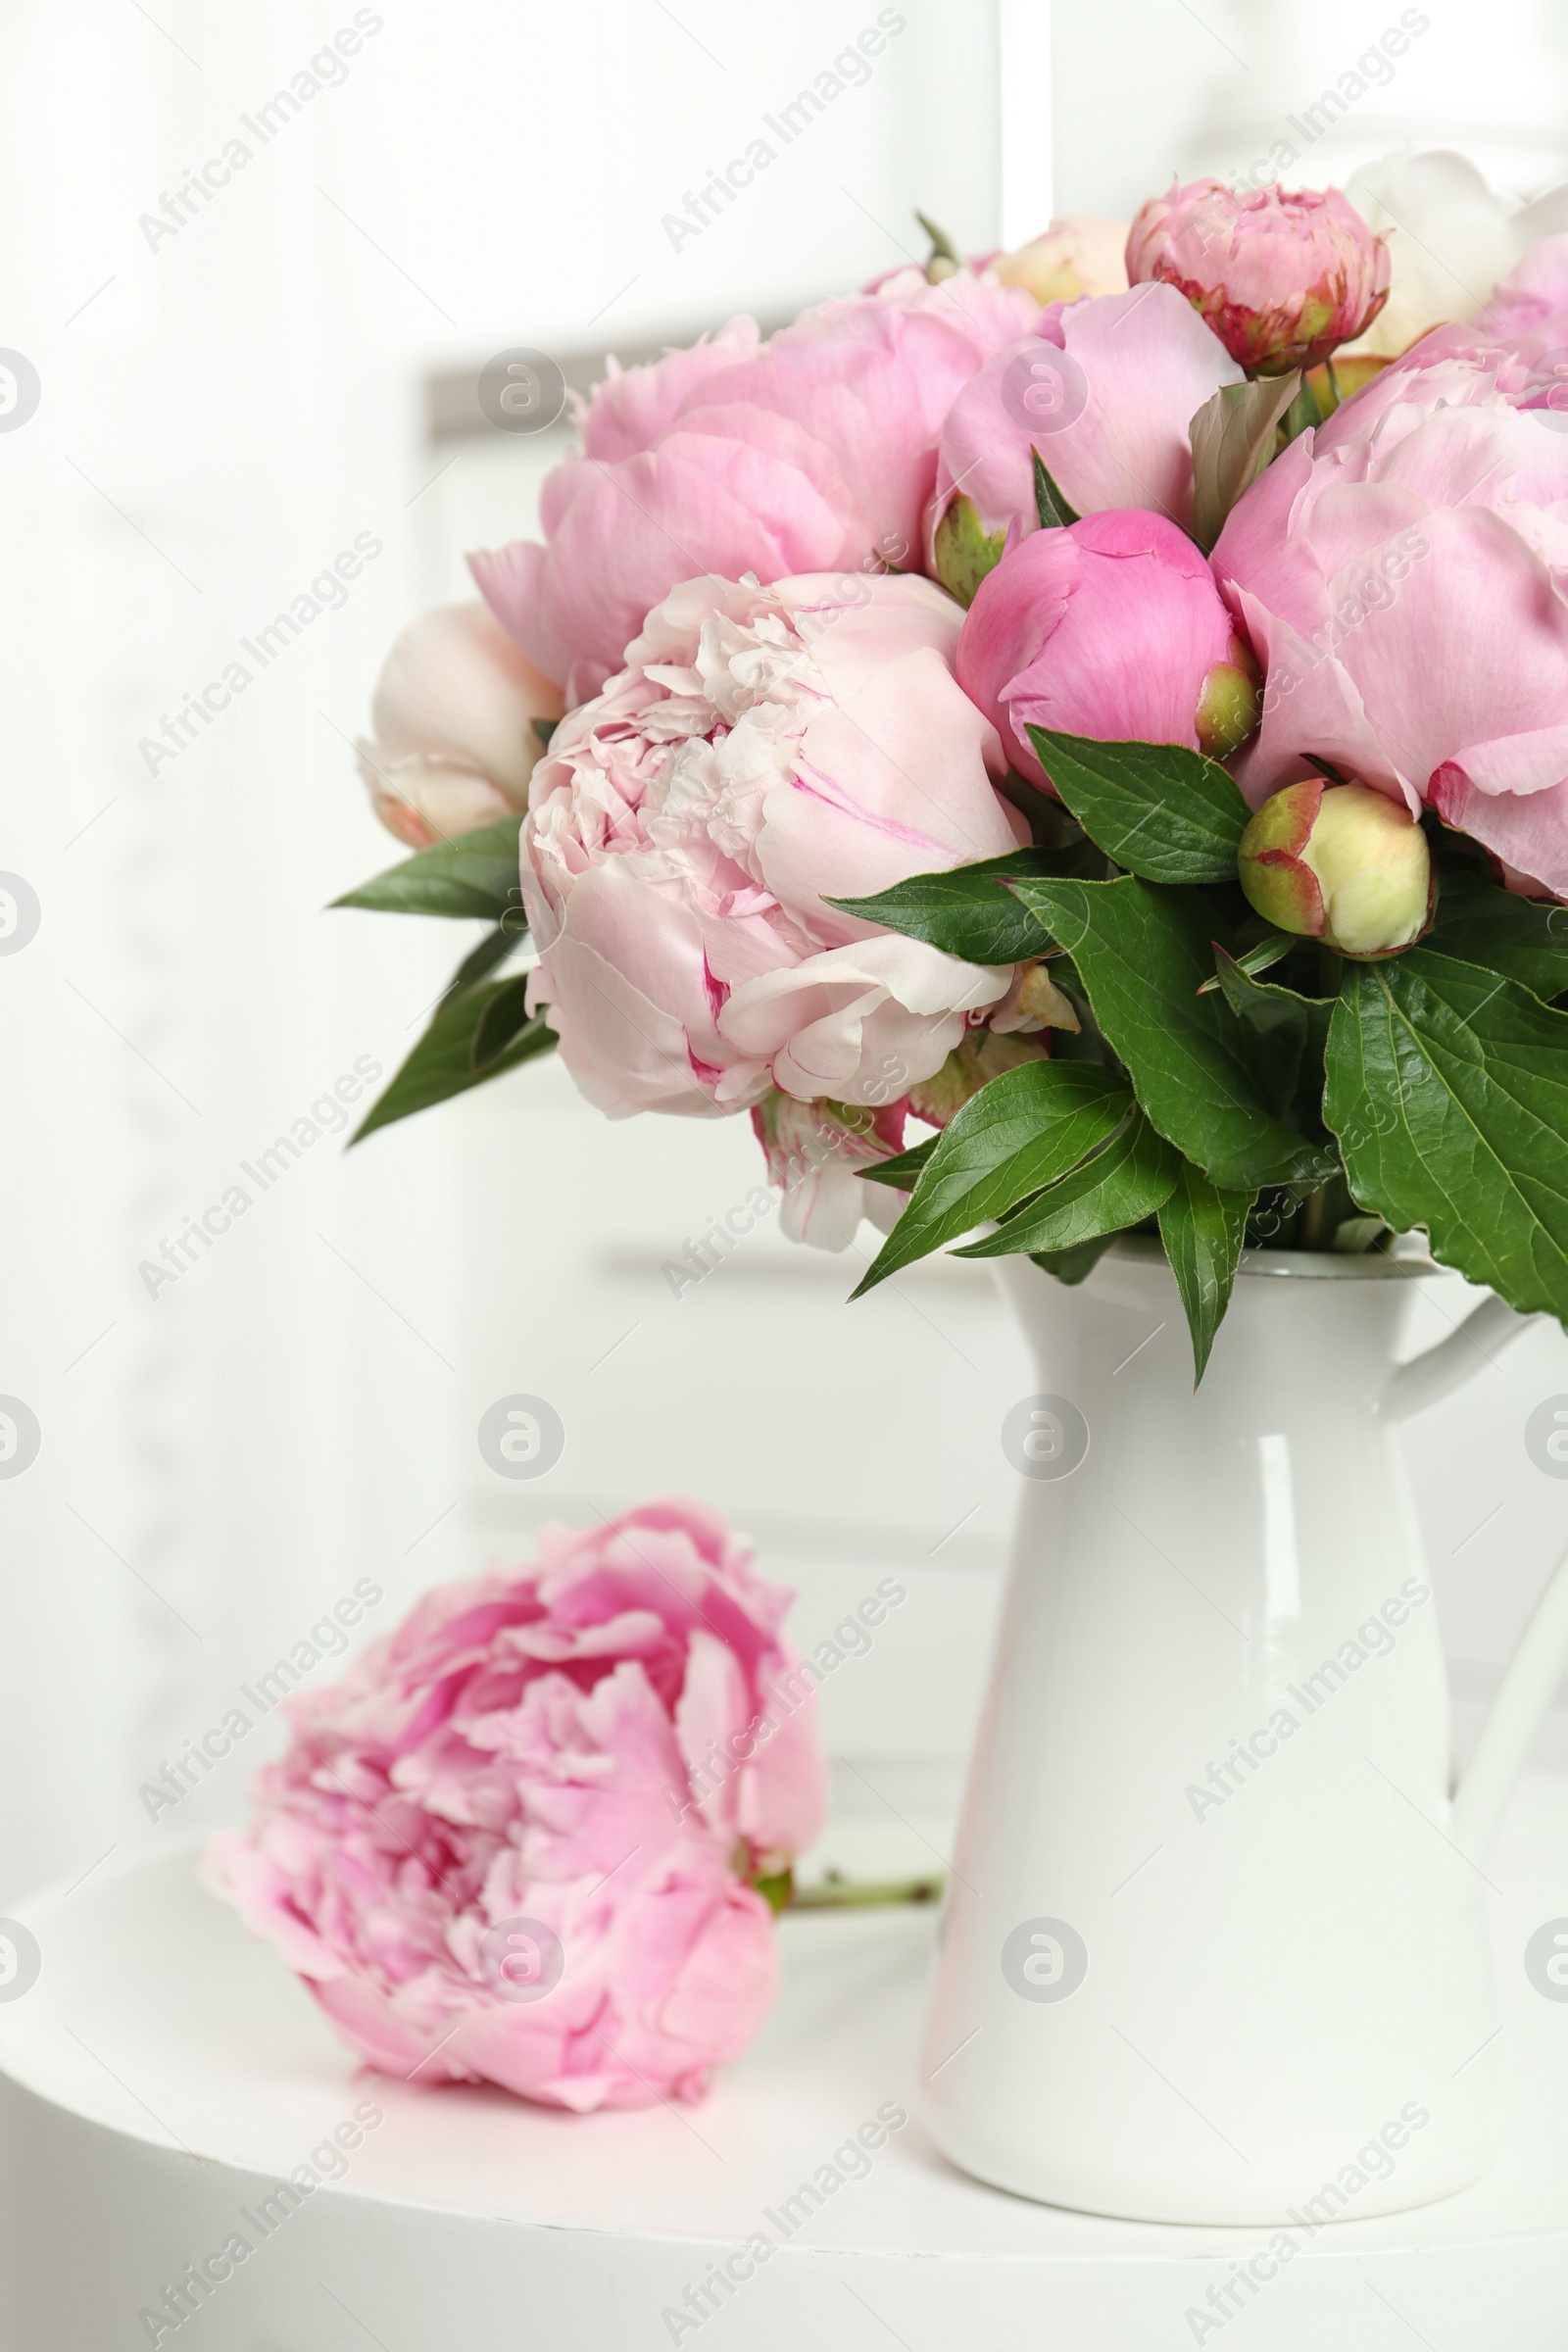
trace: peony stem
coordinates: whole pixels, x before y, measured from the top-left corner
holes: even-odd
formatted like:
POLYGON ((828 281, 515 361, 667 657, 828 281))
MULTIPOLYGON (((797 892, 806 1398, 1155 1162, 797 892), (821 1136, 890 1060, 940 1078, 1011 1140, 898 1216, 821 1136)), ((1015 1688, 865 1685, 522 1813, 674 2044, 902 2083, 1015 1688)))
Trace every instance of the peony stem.
POLYGON ((1328 1245, 1325 1229, 1328 1202, 1328 1185, 1320 1184, 1305 1200, 1301 1207, 1301 1230, 1300 1247, 1309 1250, 1321 1250, 1328 1245))
POLYGON ((830 1875, 823 1883, 795 1890, 787 1907, 800 1910, 866 1907, 931 1903, 939 1899, 945 1884, 941 1875, 886 1882, 856 1882, 830 1875))

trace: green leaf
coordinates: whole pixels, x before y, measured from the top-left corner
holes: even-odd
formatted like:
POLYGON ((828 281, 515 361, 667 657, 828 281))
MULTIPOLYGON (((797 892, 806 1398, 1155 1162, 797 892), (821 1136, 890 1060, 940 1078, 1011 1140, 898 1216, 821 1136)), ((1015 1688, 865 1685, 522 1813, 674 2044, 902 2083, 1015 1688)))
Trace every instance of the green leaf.
POLYGON ((992 1081, 966 1103, 940 1134, 911 1200, 854 1295, 858 1297, 906 1266, 978 1225, 998 1217, 1065 1173, 1107 1137, 1134 1107, 1131 1093, 1121 1079, 1092 1064, 1040 1060, 1021 1066, 992 1081))
POLYGON ((1286 445, 1305 430, 1317 427, 1323 420, 1322 411, 1309 375, 1301 375, 1298 379, 1298 386, 1287 409, 1281 428, 1286 445))
POLYGON ((1046 467, 1038 450, 1032 451, 1034 486, 1038 520, 1043 528, 1061 527, 1077 522, 1081 517, 1067 501, 1046 467))
POLYGON ((554 733, 561 722, 557 719, 541 718, 537 717, 530 721, 542 751, 548 753, 554 733))
POLYGON ((1090 1158, 1005 1219, 994 1234, 954 1253, 966 1258, 1069 1250, 1102 1235, 1114 1235, 1157 1212, 1172 1192, 1181 1164, 1180 1157, 1140 1113, 1090 1158))
POLYGON ((1293 1101, 1309 1052, 1320 1060, 1326 1043, 1334 998, 1309 998, 1279 983, 1259 982, 1218 943, 1213 944, 1216 982, 1230 1009, 1272 1047, 1270 1052, 1253 1062, 1260 1094, 1270 1109, 1284 1116, 1293 1101))
POLYGON ((912 1191, 914 1182, 934 1152, 940 1137, 932 1136, 906 1151, 885 1160, 860 1166, 857 1172, 861 1179, 883 1183, 896 1190, 912 1191))
POLYGON ((961 268, 961 259, 948 234, 923 213, 916 209, 914 218, 931 242, 932 250, 930 261, 944 260, 961 268))
POLYGON ((1039 922, 1003 885, 1004 879, 1049 874, 1055 870, 1052 852, 1030 848, 1012 851, 991 859, 908 878, 872 898, 827 900, 837 909, 923 941, 960 958, 980 965, 999 966, 1041 956, 1054 944, 1039 922))
POLYGON ((1043 855, 1043 870, 1049 873, 1102 880, 1107 871, 1104 856, 1080 828, 1059 800, 1014 770, 1009 770, 996 789, 1021 813, 1029 826, 1032 843, 1043 855))
POLYGON ((540 1013, 515 1035, 503 1053, 480 1070, 472 1064, 475 1038, 485 1014, 498 998, 516 987, 514 979, 490 982, 440 1003, 430 1024, 350 1140, 356 1144, 378 1129, 448 1099, 552 1050, 558 1041, 540 1013))
MULTIPOLYGON (((940 1131, 988 1083, 1022 1064, 1043 1058, 1048 1049, 1036 1035, 981 1028, 968 1030, 932 1077, 908 1083, 906 1098, 911 1115, 926 1126, 940 1131)), ((1051 977, 1054 983, 1064 959, 1054 959, 1051 977)))
POLYGON ((1443 872, 1434 928, 1424 944, 1427 949, 1509 976, 1547 1001, 1568 988, 1568 909, 1514 896, 1488 878, 1443 872))
POLYGON ((443 995, 450 997, 460 994, 486 977, 517 948, 526 935, 526 931, 515 934, 504 926, 496 926, 460 962, 448 983, 443 995))
POLYGON ((1184 1159, 1173 1192, 1158 1211, 1159 1230, 1186 1311, 1194 1353, 1195 1386, 1201 1381, 1216 1331, 1228 1307, 1246 1235, 1247 1220, 1256 1195, 1252 1191, 1217 1189, 1195 1163, 1184 1159))
POLYGON ((1117 1237, 1110 1232, 1064 1250, 1030 1251, 1032 1261, 1066 1287, 1075 1287, 1083 1282, 1117 1237))
MULTIPOLYGON (((518 839, 521 816, 508 816, 416 854, 333 902, 332 906, 498 921, 521 905, 518 883, 518 839)), ((514 912, 511 927, 520 935, 520 914, 514 912)))
POLYGON ((1233 779, 1215 762, 1183 746, 1102 742, 1031 726, 1026 728, 1037 755, 1059 795, 1091 839, 1116 863, 1150 881, 1170 885, 1237 881, 1239 842, 1252 814, 1233 779))
POLYGON ((1011 887, 1071 954, 1100 1030, 1131 1077, 1140 1103, 1156 1129, 1223 1188, 1321 1181, 1335 1170, 1332 1156, 1272 1115, 1258 1095, 1266 1044, 1238 1022, 1226 1004, 1197 992, 1213 967, 1206 906, 1129 876, 1107 882, 1019 880, 1011 887))
POLYGON ((1239 958, 1233 957, 1219 943, 1212 943, 1216 982, 1230 1008, 1265 1037, 1283 1035, 1305 1043, 1313 1011, 1332 1007, 1333 998, 1310 998, 1282 984, 1258 981, 1239 958))
POLYGON ((531 974, 521 973, 508 978, 491 994, 475 1025, 470 1046, 470 1066, 476 1074, 488 1074, 490 1065, 502 1056, 530 1020, 526 1001, 531 974))
POLYGON ((1194 457, 1195 537, 1205 552, 1211 549, 1232 507, 1274 457, 1277 426, 1295 398, 1301 381, 1298 372, 1279 377, 1257 379, 1223 387, 1195 413, 1188 429, 1194 457))
POLYGON ((1522 1313, 1544 1309, 1563 1320, 1568 1308, 1568 1014, 1550 1009, 1518 982, 1419 947, 1388 960, 1348 967, 1330 1033, 1324 1116, 1340 1140, 1351 1193, 1362 1211, 1380 1215, 1396 1232, 1424 1226, 1438 1260, 1490 1287, 1522 1313))
MULTIPOLYGON (((1229 959, 1235 967, 1250 978, 1258 976, 1280 961, 1301 943, 1295 936, 1279 933, 1271 933, 1241 956, 1229 959)), ((1218 969, 1204 981, 1199 993, 1206 996, 1222 989, 1222 980, 1218 969)), ((1216 947, 1216 966, 1226 952, 1216 947)))

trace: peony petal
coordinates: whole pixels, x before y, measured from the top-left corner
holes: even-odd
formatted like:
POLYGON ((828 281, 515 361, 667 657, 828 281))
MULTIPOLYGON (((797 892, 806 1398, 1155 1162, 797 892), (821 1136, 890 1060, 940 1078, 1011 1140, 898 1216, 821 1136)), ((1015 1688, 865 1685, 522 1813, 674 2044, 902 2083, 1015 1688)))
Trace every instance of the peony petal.
POLYGON ((1494 796, 1502 794, 1533 795, 1551 790, 1568 779, 1568 724, 1501 737, 1489 743, 1473 745, 1444 762, 1442 772, 1453 772, 1477 792, 1494 796))
POLYGON ((1461 828, 1523 876, 1532 877, 1545 892, 1568 897, 1568 780, 1525 795, 1484 793, 1471 786, 1458 765, 1444 765, 1433 778, 1433 804, 1446 822, 1461 828))

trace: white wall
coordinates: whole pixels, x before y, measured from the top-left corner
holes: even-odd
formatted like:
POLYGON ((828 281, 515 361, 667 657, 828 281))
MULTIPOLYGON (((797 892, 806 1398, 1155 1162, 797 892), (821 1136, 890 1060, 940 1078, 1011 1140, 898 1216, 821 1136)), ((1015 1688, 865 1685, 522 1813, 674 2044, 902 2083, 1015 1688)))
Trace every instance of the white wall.
MULTIPOLYGON (((43 904, 37 939, 0 965, 7 1087, 0 1390, 26 1400, 44 1431, 37 1463, 0 1488, 0 1782, 8 1791, 0 1887, 79 1866, 150 1830, 135 1788, 366 1572, 384 1579, 383 1622, 427 1577, 475 1564, 481 1535, 448 1513, 470 1474, 469 1348, 497 1292, 457 1272, 459 1124, 426 1119, 348 1158, 325 1137, 177 1282, 150 1296, 136 1268, 364 1054, 390 1066, 405 1053, 455 949, 435 928, 320 911, 326 900, 394 854, 367 813, 348 755, 383 647, 450 562, 422 424, 426 377, 506 345, 681 333, 747 302, 771 313, 898 261, 919 196, 971 241, 991 231, 991 57, 958 5, 914 10, 870 77, 796 142, 747 207, 674 251, 661 217, 876 16, 857 0, 755 16, 711 6, 384 8, 343 75, 263 138, 245 125, 356 14, 346 0, 292 0, 262 15, 172 0, 149 12, 89 0, 70 12, 20 8, 0 30, 0 183, 5 203, 0 341, 24 351, 43 379, 38 414, 0 441, 5 696, 0 867, 24 875, 43 904), (325 612, 187 748, 150 772, 137 745, 362 532, 382 542, 341 610, 325 612), (238 135, 252 156, 171 236, 138 222, 238 135)), ((237 1762, 169 1824, 238 1804, 237 1762)), ((514 1220, 496 1240, 507 1270, 549 1243, 514 1220)), ((653 1465, 602 1488, 624 1498, 662 1475, 653 1465)), ((701 1484, 690 1458, 662 1473, 701 1484)))

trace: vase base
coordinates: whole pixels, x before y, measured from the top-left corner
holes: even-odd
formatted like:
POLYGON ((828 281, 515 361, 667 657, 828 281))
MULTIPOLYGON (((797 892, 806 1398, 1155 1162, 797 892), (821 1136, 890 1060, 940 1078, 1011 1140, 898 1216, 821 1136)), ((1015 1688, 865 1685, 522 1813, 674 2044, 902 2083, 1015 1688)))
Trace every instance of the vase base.
POLYGON ((1135 2225, 1247 2231, 1285 2231, 1307 2242, 1324 2228, 1346 2221, 1363 2222, 1422 2212, 1478 2185, 1493 2168, 1491 2160, 1471 2150, 1469 2161, 1451 2177, 1427 2176, 1418 2181, 1398 2178, 1330 2200, 1321 2175, 1264 2187, 1245 2199, 1228 2190, 1208 2197, 1168 2182, 1136 2182, 1119 2173, 1115 2180, 1098 2180, 1075 2166, 1013 2162, 961 2144, 938 2117, 924 2117, 935 2144, 955 2168, 988 2186, 1062 2212, 1135 2225))

